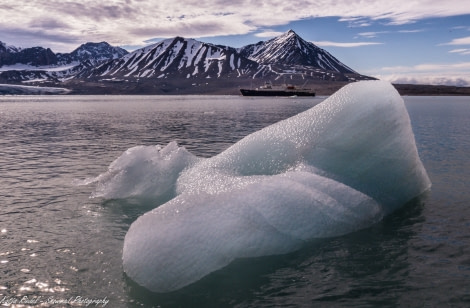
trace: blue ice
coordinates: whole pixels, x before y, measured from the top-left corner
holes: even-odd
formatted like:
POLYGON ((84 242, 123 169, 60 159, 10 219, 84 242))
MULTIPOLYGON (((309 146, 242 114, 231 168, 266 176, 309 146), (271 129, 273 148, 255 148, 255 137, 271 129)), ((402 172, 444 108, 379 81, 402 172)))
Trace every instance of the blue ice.
POLYGON ((408 114, 403 100, 391 84, 380 81, 368 81, 349 84, 321 103, 304 112, 249 135, 218 155, 206 159, 198 158, 173 142, 165 147, 133 147, 111 164, 108 171, 94 180, 97 184, 95 196, 107 198, 124 198, 136 196, 150 196, 167 202, 138 218, 131 226, 124 240, 123 265, 125 273, 139 284, 154 292, 167 292, 176 290, 194 282, 239 258, 281 254, 293 251, 309 240, 341 235, 370 226, 408 201, 429 189, 431 184, 418 154, 408 114))

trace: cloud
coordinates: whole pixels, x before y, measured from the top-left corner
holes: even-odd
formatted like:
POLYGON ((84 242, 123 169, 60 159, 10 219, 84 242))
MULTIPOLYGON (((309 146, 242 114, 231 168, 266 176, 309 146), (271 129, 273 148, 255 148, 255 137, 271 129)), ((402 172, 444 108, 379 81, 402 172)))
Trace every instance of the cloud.
POLYGON ((45 29, 61 28, 66 29, 71 27, 66 23, 56 19, 52 19, 47 17, 43 17, 45 18, 41 18, 35 19, 30 21, 28 25, 30 28, 45 29))
POLYGON ((407 24, 425 18, 470 14, 470 6, 463 6, 461 0, 448 0, 444 2, 432 0, 421 0, 411 1, 407 0, 387 1, 365 0, 361 1, 337 0, 295 0, 291 1, 277 0, 256 2, 248 0, 182 0, 178 1, 170 0, 110 0, 106 1, 84 0, 40 0, 30 1, 2 0, 0 14, 0 36, 4 40, 8 34, 6 29, 13 29, 18 33, 24 33, 24 36, 10 37, 15 40, 9 44, 28 42, 28 31, 34 32, 39 40, 41 33, 45 33, 43 46, 54 42, 51 37, 68 35, 71 42, 98 41, 105 40, 115 45, 139 45, 152 38, 177 36, 200 37, 254 33, 260 29, 283 25, 301 19, 317 17, 338 17, 354 26, 366 26, 372 21, 380 20, 394 24, 407 24))
POLYGON ((448 75, 406 75, 393 74, 389 75, 379 75, 373 76, 381 80, 389 81, 389 82, 397 84, 412 84, 435 85, 442 85, 451 86, 466 87, 470 86, 470 77, 467 75, 456 76, 448 75))
POLYGON ((50 48, 55 52, 70 49, 70 46, 77 47, 84 42, 84 41, 74 37, 69 34, 64 27, 64 31, 52 31, 36 28, 30 28, 26 29, 15 27, 6 27, 4 28, 0 28, 0 41, 6 42, 8 45, 12 45, 18 47, 33 47, 38 46, 50 48), (22 40, 18 44, 18 37, 22 40))
POLYGON ((469 36, 467 37, 466 37, 454 39, 450 42, 441 45, 470 45, 470 36, 469 36))
POLYGON ((355 47, 359 47, 373 45, 380 45, 384 43, 376 42, 342 42, 322 41, 314 41, 316 42, 311 42, 316 45, 324 47, 326 46, 341 47, 350 48, 355 47))
POLYGON ((426 31, 423 29, 415 29, 413 30, 399 30, 398 33, 418 33, 426 31))
POLYGON ((458 49, 450 50, 449 53, 457 53, 461 55, 470 55, 470 49, 466 48, 462 48, 464 49, 458 49))
POLYGON ((421 72, 444 71, 452 71, 456 72, 470 70, 470 62, 461 62, 459 63, 453 63, 449 64, 441 63, 442 64, 436 63, 420 64, 412 66, 404 66, 386 67, 382 68, 383 71, 400 72, 404 73, 413 72, 421 72))
POLYGON ((468 26, 457 26, 450 28, 453 30, 465 30, 470 31, 470 27, 468 26))
POLYGON ((422 29, 415 29, 411 30, 407 30, 391 31, 385 31, 367 32, 362 32, 357 34, 358 36, 366 38, 375 38, 382 34, 399 33, 416 33, 423 32, 426 30, 422 29))
POLYGON ((270 31, 266 31, 264 32, 260 32, 255 34, 256 37, 267 38, 275 37, 280 35, 284 33, 282 32, 270 31))
POLYGON ((339 19, 339 21, 344 22, 348 22, 349 27, 355 28, 358 27, 364 27, 371 26, 372 24, 369 19, 368 19, 361 17, 343 17, 339 19))
POLYGON ((420 64, 412 66, 404 66, 384 67, 380 69, 378 74, 369 74, 380 79, 389 81, 393 83, 429 84, 436 85, 470 86, 470 76, 468 72, 470 69, 470 62, 462 62, 458 63, 440 63, 442 64, 428 63, 420 64))
POLYGON ((364 32, 358 33, 358 37, 359 36, 367 38, 376 38, 379 34, 383 34, 390 33, 390 31, 378 31, 376 32, 364 32))

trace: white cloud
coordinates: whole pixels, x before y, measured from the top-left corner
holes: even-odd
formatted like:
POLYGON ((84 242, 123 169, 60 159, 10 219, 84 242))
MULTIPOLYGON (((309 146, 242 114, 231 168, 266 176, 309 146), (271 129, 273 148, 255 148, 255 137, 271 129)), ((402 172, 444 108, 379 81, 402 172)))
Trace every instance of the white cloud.
POLYGON ((266 31, 264 32, 260 32, 255 34, 256 37, 266 38, 270 38, 278 36, 284 33, 282 32, 270 31, 266 31))
POLYGON ((406 66, 384 67, 379 70, 379 72, 369 74, 380 79, 389 81, 393 83, 429 84, 436 85, 470 86, 470 75, 468 72, 470 69, 470 62, 460 62, 462 63, 440 64, 428 63, 408 67, 406 66))
POLYGON ((390 33, 390 31, 380 31, 376 32, 362 32, 357 34, 360 36, 366 38, 376 38, 379 34, 383 34, 390 33))
POLYGON ((467 75, 462 75, 458 76, 452 75, 445 75, 441 74, 437 75, 425 75, 415 74, 409 75, 392 74, 388 75, 375 75, 376 78, 387 81, 397 84, 412 84, 435 85, 442 85, 453 86, 466 87, 470 86, 470 77, 467 75))
MULTIPOLYGON (((358 33, 358 36, 366 38, 375 38, 382 34, 384 34, 395 33, 392 31, 379 31, 375 32, 364 32, 358 33)), ((401 30, 395 32, 397 33, 416 33, 423 32, 426 30, 422 29, 416 29, 412 30, 401 30)))
POLYGON ((416 29, 414 30, 403 30, 397 31, 400 33, 418 33, 426 31, 423 29, 416 29))
POLYGON ((456 53, 462 55, 470 55, 470 49, 466 48, 462 48, 464 49, 458 49, 450 50, 449 53, 456 53))
POLYGON ((470 31, 470 27, 468 26, 457 26, 450 28, 453 30, 465 30, 470 31))
POLYGON ((466 37, 454 39, 451 41, 447 43, 443 44, 444 45, 470 45, 470 36, 469 36, 467 37, 466 37))
POLYGON ((372 25, 372 24, 368 19, 361 17, 343 17, 339 19, 339 21, 346 22, 348 22, 349 27, 354 27, 352 28, 359 27, 366 27, 372 25))
POLYGON ((355 26, 365 26, 372 20, 381 20, 394 24, 404 24, 425 18, 470 14, 470 5, 462 4, 461 0, 436 1, 432 0, 419 0, 413 1, 405 0, 389 1, 366 0, 360 1, 338 0, 299 0, 287 1, 283 0, 261 1, 239 0, 182 0, 178 1, 170 0, 110 0, 106 1, 84 0, 40 0, 30 1, 2 0, 0 4, 0 38, 8 43, 21 46, 27 41, 31 44, 42 39, 41 45, 54 46, 50 43, 63 47, 76 45, 85 41, 100 41, 105 40, 115 45, 139 45, 152 38, 161 37, 170 37, 178 35, 189 37, 202 37, 253 33, 260 29, 287 24, 292 21, 313 17, 339 17, 355 26))
POLYGON ((412 66, 404 66, 384 67, 380 70, 388 72, 400 72, 404 73, 420 71, 420 72, 435 71, 439 70, 440 72, 445 70, 450 71, 464 71, 470 69, 470 62, 461 62, 459 63, 449 63, 451 64, 440 63, 442 64, 436 63, 420 64, 412 66))
POLYGON ((357 47, 375 45, 380 45, 384 43, 376 42, 342 42, 322 41, 314 41, 316 42, 311 42, 316 45, 324 47, 326 46, 341 47, 349 48, 353 47, 357 47))

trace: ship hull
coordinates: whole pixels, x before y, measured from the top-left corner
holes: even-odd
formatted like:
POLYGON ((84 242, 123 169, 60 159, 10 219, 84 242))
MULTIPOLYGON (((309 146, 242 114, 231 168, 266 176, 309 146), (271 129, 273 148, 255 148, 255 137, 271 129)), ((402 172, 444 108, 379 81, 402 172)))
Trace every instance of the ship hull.
POLYGON ((297 91, 271 90, 263 90, 259 89, 255 90, 247 89, 240 89, 241 94, 244 96, 285 96, 283 97, 290 96, 315 96, 315 92, 301 91, 297 91))

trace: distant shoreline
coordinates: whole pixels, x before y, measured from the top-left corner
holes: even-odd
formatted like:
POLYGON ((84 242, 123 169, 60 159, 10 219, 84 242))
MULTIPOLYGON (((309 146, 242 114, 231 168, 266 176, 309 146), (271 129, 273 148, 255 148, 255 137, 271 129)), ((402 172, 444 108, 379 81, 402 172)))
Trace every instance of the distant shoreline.
POLYGON ((394 84, 394 86, 401 95, 418 96, 470 96, 470 87, 444 86, 446 85, 427 85, 405 84, 394 84))
MULTIPOLYGON (((103 82, 84 81, 59 83, 45 83, 29 84, 28 86, 15 84, 0 84, 0 95, 240 95, 239 89, 254 87, 254 82, 248 83, 246 80, 241 82, 235 83, 231 80, 221 80, 211 80, 201 83, 174 81, 167 81, 159 83, 147 82, 131 82, 125 83, 103 82)), ((463 87, 439 85, 395 84, 393 85, 402 96, 470 96, 470 87, 463 87)), ((315 91, 317 96, 329 96, 347 84, 347 82, 316 82, 308 85, 315 91)), ((257 85, 263 81, 257 81, 257 85)))

